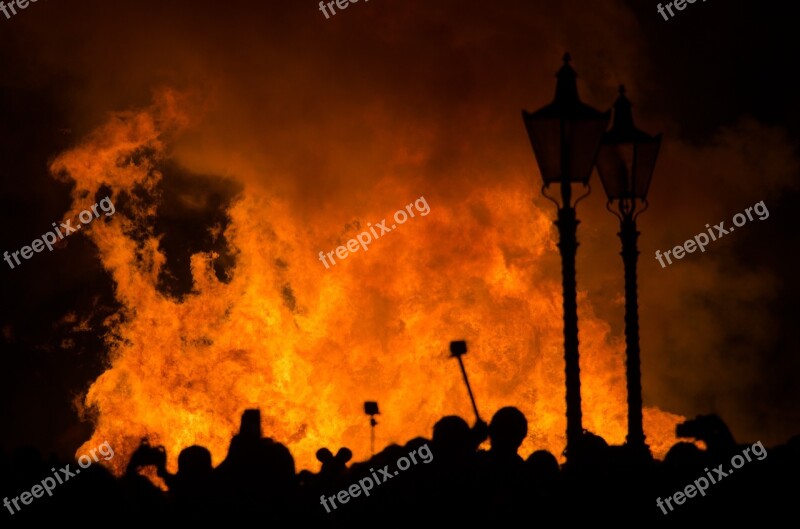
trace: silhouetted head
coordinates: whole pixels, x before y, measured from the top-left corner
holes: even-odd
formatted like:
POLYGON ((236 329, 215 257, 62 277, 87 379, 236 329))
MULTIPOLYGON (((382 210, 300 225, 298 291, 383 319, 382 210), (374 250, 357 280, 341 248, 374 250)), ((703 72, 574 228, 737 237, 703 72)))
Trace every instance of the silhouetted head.
POLYGON ((596 467, 608 465, 610 456, 608 444, 605 439, 585 429, 576 442, 572 453, 567 454, 571 465, 573 466, 577 465, 591 467, 596 467))
POLYGON ((436 451, 446 457, 450 455, 455 456, 467 453, 471 447, 471 434, 469 425, 465 420, 457 416, 452 415, 443 417, 434 425, 432 441, 436 447, 436 451))
POLYGON ((530 472, 531 476, 537 479, 548 480, 555 479, 559 473, 559 464, 556 457, 547 450, 537 450, 528 456, 526 462, 526 466, 530 472))
POLYGON ((689 437, 706 440, 717 439, 721 439, 728 441, 729 437, 732 442, 732 436, 728 427, 722 419, 717 414, 709 414, 707 415, 699 415, 692 419, 687 420, 680 424, 676 425, 676 435, 679 437, 689 437))
POLYGON ((581 444, 584 449, 598 454, 604 452, 609 446, 604 438, 585 429, 580 439, 581 444))
POLYGON ((292 479, 295 475, 296 471, 294 459, 288 448, 284 445, 269 438, 264 438, 262 441, 262 454, 265 470, 279 480, 287 480, 292 479))
POLYGON ((346 447, 340 448, 335 457, 335 458, 340 464, 344 465, 352 459, 352 451, 346 447))
POLYGON ((511 452, 516 453, 519 447, 527 434, 528 428, 527 420, 522 412, 515 407, 504 407, 497 411, 494 415, 489 425, 489 434, 492 451, 511 452))
POLYGON ((323 447, 319 449, 316 453, 316 459, 321 463, 325 464, 333 459, 333 455, 328 448, 323 447))
POLYGON ((664 464, 670 467, 687 468, 693 468, 702 466, 704 458, 703 452, 693 443, 689 442, 678 442, 671 447, 664 458, 664 464))
POLYGON ((342 447, 338 451, 335 457, 330 450, 326 448, 322 448, 317 451, 316 457, 322 464, 321 472, 324 474, 332 474, 336 475, 340 474, 346 469, 346 465, 352 458, 352 451, 346 447, 342 447))
POLYGON ((206 448, 198 445, 193 445, 182 450, 179 455, 178 460, 178 475, 189 477, 200 477, 209 475, 212 471, 212 460, 210 451, 206 448))

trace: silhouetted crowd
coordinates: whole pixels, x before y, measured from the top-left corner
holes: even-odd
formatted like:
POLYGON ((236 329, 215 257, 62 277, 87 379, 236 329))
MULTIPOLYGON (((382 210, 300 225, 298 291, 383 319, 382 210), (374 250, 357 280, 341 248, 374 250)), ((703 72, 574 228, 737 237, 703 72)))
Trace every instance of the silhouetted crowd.
MULTIPOLYGON (((199 445, 181 450, 175 475, 167 470, 165 450, 143 442, 130 458, 124 475, 116 478, 100 465, 91 465, 75 478, 12 514, 4 508, 2 527, 68 521, 82 527, 126 525, 130 523, 227 524, 246 522, 263 527, 494 527, 610 521, 619 525, 670 526, 730 523, 796 527, 800 468, 800 435, 793 436, 786 444, 749 451, 750 445, 737 444, 724 423, 716 415, 700 416, 679 426, 680 436, 704 441, 705 450, 690 442, 676 442, 662 462, 626 446, 609 446, 603 438, 586 431, 563 465, 549 451, 537 450, 523 458, 518 449, 528 433, 527 419, 517 408, 505 407, 496 412, 489 424, 480 421, 472 426, 458 416, 447 416, 435 423, 431 438, 413 438, 404 445, 389 445, 365 462, 353 462, 350 449, 318 450, 319 471, 298 471, 289 448, 261 434, 260 427, 242 429, 232 439, 225 460, 214 468, 209 450, 199 445), (689 488, 702 476, 708 485, 701 495, 689 488), (145 474, 160 475, 169 490, 163 491, 145 474), (741 458, 734 473, 730 461, 744 453, 748 460, 741 458), (479 448, 488 437, 490 449, 479 448)), ((0 460, 2 497, 15 497, 64 465, 61 461, 43 460, 35 449, 24 448, 0 460)))

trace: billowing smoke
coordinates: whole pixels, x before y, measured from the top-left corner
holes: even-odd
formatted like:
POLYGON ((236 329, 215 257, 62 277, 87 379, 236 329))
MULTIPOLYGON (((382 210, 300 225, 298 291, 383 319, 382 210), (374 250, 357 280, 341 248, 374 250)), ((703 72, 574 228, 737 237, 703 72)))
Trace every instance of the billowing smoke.
MULTIPOLYGON (((563 423, 563 363, 560 340, 560 267, 550 204, 539 196, 540 181, 519 114, 550 102, 562 53, 571 51, 583 100, 599 108, 611 107, 619 83, 626 84, 639 127, 666 135, 650 194, 651 209, 640 218, 640 299, 644 404, 680 415, 716 410, 742 435, 755 435, 759 407, 741 408, 766 377, 758 352, 775 346, 766 306, 778 296, 780 286, 767 268, 749 268, 735 251, 776 219, 755 222, 663 270, 653 257, 762 200, 771 208, 779 192, 793 186, 799 164, 783 132, 748 119, 723 128, 704 145, 681 141, 665 101, 646 100, 653 66, 647 62, 637 21, 621 4, 587 7, 579 2, 482 4, 369 2, 327 20, 311 4, 255 6, 244 2, 194 2, 191 7, 145 1, 127 5, 91 3, 92 9, 54 3, 37 6, 37 20, 20 18, 30 83, 63 75, 69 88, 53 95, 77 139, 52 167, 66 181, 77 181, 72 207, 106 188, 114 192, 121 212, 91 233, 122 308, 108 323, 109 371, 92 387, 88 404, 99 405, 99 426, 119 439, 126 426, 129 448, 138 436, 152 434, 175 450, 192 442, 214 445, 215 462, 224 453, 219 442, 234 430, 242 407, 294 399, 264 416, 306 464, 314 448, 338 441, 365 450, 363 421, 358 423, 359 401, 377 399, 388 416, 380 425, 383 443, 426 434, 441 413, 471 414, 455 367, 446 358, 446 342, 461 337, 475 345, 466 359, 485 418, 502 405, 516 404, 541 425, 528 444, 558 450, 563 423), (318 252, 333 249, 423 195, 432 210, 329 270, 318 261, 318 252), (159 432, 135 403, 157 405, 165 423, 159 432), (146 374, 173 385, 169 397, 152 393, 146 374), (221 404, 211 396, 221 392, 240 398, 221 404), (407 431, 402 423, 414 411, 418 417, 407 431)), ((602 188, 594 175, 593 194, 579 205, 578 280, 585 426, 619 443, 624 432, 622 276, 616 220, 604 210, 602 188)), ((650 428, 664 444, 676 418, 652 409, 650 428)))

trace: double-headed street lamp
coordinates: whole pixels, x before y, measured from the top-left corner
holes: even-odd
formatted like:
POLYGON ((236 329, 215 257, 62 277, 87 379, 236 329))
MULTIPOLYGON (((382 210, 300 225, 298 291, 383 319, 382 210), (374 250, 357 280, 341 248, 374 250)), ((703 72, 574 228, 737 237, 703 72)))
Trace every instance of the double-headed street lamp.
POLYGON ((621 239, 625 278, 625 325, 626 347, 626 372, 628 403, 628 424, 627 445, 639 454, 649 455, 649 449, 645 443, 642 420, 642 403, 637 288, 637 262, 638 256, 636 219, 648 206, 646 198, 661 143, 661 134, 652 136, 634 127, 630 102, 625 96, 624 86, 620 86, 620 94, 614 105, 614 121, 611 129, 603 135, 602 145, 597 157, 597 168, 608 198, 607 209, 619 218, 621 228, 618 234, 621 239), (611 207, 616 202, 616 211, 611 207))
POLYGON ((581 102, 577 91, 576 74, 569 64, 570 56, 565 54, 562 67, 557 74, 555 101, 533 113, 521 112, 543 181, 542 194, 556 204, 558 211, 556 225, 559 231, 559 248, 562 260, 562 274, 566 388, 567 441, 566 454, 568 460, 575 455, 583 433, 580 388, 579 352, 575 258, 578 244, 576 238, 577 222, 572 196, 572 184, 581 184, 586 193, 577 200, 575 204, 589 193, 588 183, 602 139, 610 118, 610 112, 601 112, 581 102), (546 194, 550 185, 560 183, 561 203, 546 194))
POLYGON ((652 136, 634 127, 630 101, 624 96, 624 87, 620 87, 620 95, 614 105, 614 123, 606 133, 610 112, 603 113, 581 102, 577 94, 576 72, 569 66, 570 56, 565 53, 564 64, 557 74, 556 96, 552 103, 533 113, 523 112, 523 119, 543 179, 542 194, 558 206, 559 249, 562 259, 565 361, 566 366, 567 442, 566 453, 568 462, 575 454, 583 432, 581 407, 575 267, 577 221, 572 196, 572 184, 581 184, 586 191, 575 203, 589 194, 588 182, 595 162, 608 198, 607 208, 620 219, 621 228, 618 234, 621 239, 625 278, 626 375, 628 399, 628 424, 627 445, 637 453, 650 456, 643 430, 637 288, 637 262, 638 256, 636 219, 648 206, 646 198, 661 143, 661 134, 652 136), (554 183, 560 184, 561 203, 546 194, 546 190, 554 183))

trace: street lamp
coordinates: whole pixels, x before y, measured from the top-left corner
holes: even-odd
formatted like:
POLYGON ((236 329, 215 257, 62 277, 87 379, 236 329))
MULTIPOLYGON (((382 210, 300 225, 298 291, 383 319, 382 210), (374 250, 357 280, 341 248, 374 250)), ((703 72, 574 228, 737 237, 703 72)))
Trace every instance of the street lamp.
POLYGON ((618 234, 621 239, 625 278, 625 325, 626 347, 626 372, 628 400, 628 424, 627 445, 639 454, 649 454, 649 449, 645 442, 642 420, 642 400, 637 290, 637 262, 638 256, 636 218, 649 206, 646 198, 661 143, 662 135, 652 136, 634 127, 630 102, 625 96, 625 88, 621 85, 618 98, 614 105, 614 119, 612 127, 603 137, 602 145, 597 157, 597 168, 608 198, 607 209, 619 218, 621 228, 618 234), (610 207, 616 202, 617 212, 610 207))
POLYGON ((553 102, 533 113, 521 112, 543 181, 542 194, 556 204, 558 211, 556 225, 559 231, 559 248, 562 260, 562 274, 566 391, 567 439, 566 454, 568 459, 575 454, 583 432, 581 406, 575 257, 578 245, 576 235, 578 223, 572 201, 572 184, 581 184, 586 192, 575 204, 590 193, 588 182, 603 135, 607 128, 611 111, 603 113, 581 102, 577 93, 576 73, 569 64, 571 56, 567 53, 563 57, 564 64, 558 72, 555 98, 553 102), (560 184, 561 203, 546 194, 550 185, 556 183, 560 184))

